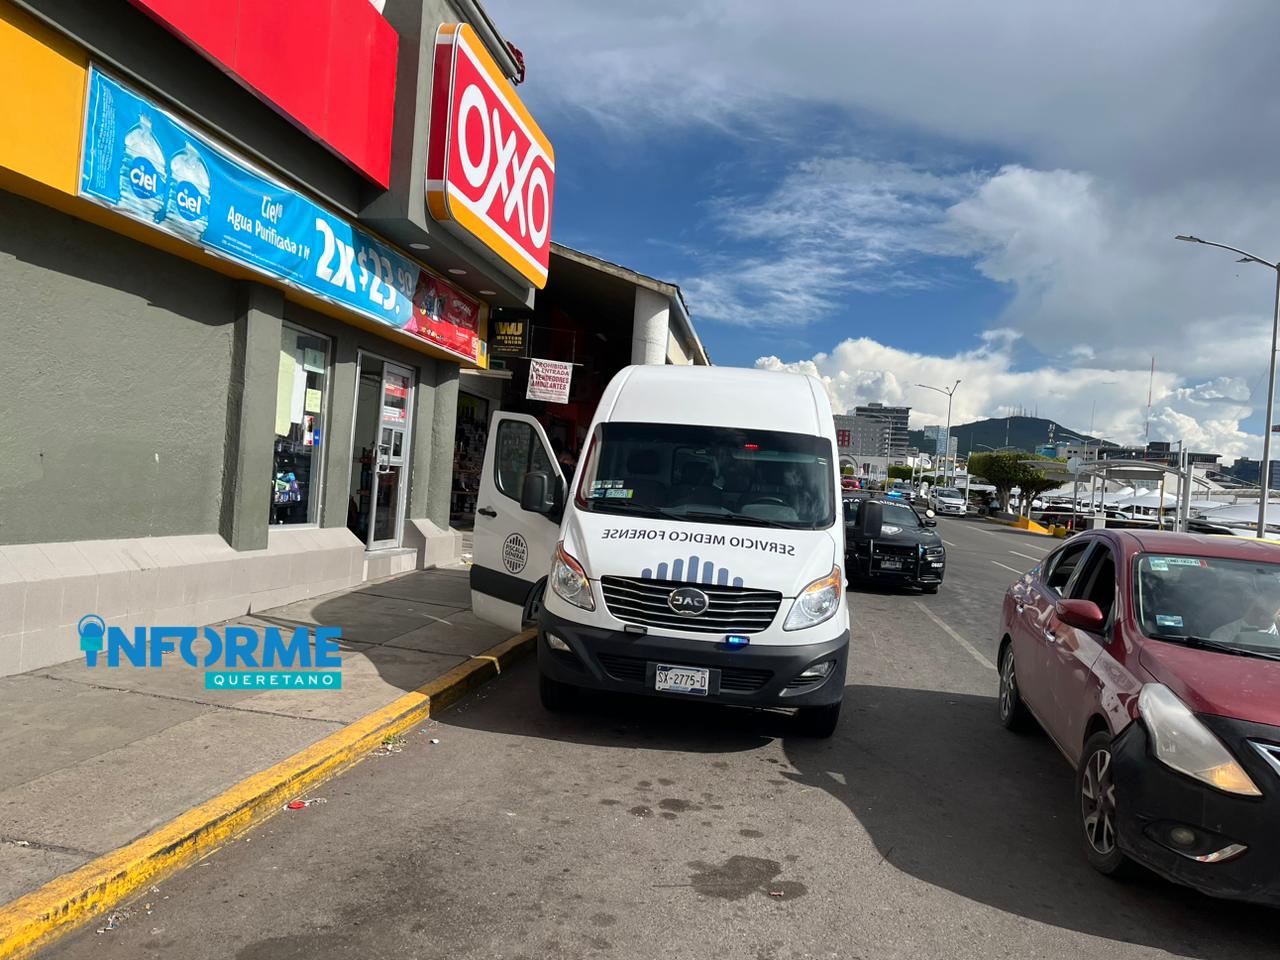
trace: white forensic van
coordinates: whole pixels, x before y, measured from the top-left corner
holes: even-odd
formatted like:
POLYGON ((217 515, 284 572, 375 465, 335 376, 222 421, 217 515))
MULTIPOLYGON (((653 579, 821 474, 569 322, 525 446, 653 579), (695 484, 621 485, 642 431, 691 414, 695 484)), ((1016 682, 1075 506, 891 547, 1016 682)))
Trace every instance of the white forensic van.
MULTIPOLYGON (((748 705, 797 708, 805 731, 828 737, 837 723, 844 686, 849 633, 845 594, 844 537, 834 425, 827 395, 817 379, 794 374, 714 367, 634 366, 622 370, 604 391, 574 478, 563 478, 540 423, 528 415, 498 412, 492 420, 478 501, 471 575, 472 605, 478 616, 515 630, 536 621, 541 698, 547 709, 561 709, 580 687, 748 705)), ((875 537, 882 513, 873 500, 860 514, 859 524, 875 537)))

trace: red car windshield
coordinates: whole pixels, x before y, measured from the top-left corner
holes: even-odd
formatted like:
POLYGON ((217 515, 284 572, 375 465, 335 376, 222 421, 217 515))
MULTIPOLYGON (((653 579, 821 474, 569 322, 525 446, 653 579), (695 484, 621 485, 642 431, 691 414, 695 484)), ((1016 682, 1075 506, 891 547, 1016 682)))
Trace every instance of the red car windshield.
POLYGON ((1139 557, 1136 565, 1135 604, 1140 628, 1146 636, 1175 641, 1202 640, 1217 647, 1266 656, 1280 656, 1280 564, 1210 557, 1146 554, 1139 557))

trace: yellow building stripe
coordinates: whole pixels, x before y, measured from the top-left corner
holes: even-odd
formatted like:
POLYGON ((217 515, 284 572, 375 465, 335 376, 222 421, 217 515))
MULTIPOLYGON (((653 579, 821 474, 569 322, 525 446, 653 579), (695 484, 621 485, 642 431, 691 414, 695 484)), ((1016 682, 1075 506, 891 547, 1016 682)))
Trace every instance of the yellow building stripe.
POLYGON ((284 803, 362 759, 386 737, 404 731, 441 711, 533 649, 536 631, 530 630, 511 638, 263 772, 255 774, 145 836, 48 883, 33 892, 0 907, 0 960, 22 959, 79 924, 114 907, 138 889, 154 883, 210 853, 240 833, 280 810, 284 803))
POLYGON ((88 57, 84 50, 4 0, 0 0, 0 121, 0 166, 38 183, 74 195, 78 188, 81 133, 84 118, 88 57))

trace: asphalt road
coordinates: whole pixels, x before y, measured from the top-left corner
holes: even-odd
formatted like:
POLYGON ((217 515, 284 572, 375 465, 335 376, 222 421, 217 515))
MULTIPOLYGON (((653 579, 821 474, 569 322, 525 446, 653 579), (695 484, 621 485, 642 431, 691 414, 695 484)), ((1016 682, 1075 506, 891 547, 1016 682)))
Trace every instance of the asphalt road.
POLYGON ((1066 763, 1043 735, 1016 736, 1000 728, 995 717, 994 628, 1002 590, 1053 543, 971 521, 942 521, 950 559, 947 580, 938 596, 863 590, 851 595, 854 647, 841 727, 829 742, 794 737, 784 716, 663 701, 593 702, 571 716, 548 716, 537 703, 532 659, 411 735, 401 753, 367 760, 317 791, 327 802, 277 817, 133 903, 115 930, 82 929, 41 954, 51 960, 165 957, 276 960, 327 958, 711 957, 798 958, 1276 957, 1280 913, 1205 898, 1149 876, 1122 885, 1096 875, 1085 862, 1072 820, 1072 777, 1066 763))

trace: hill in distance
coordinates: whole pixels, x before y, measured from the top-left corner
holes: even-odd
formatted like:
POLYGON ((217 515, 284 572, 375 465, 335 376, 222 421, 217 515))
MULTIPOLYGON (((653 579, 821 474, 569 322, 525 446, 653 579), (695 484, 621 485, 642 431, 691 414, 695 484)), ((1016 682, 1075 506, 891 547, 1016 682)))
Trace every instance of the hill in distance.
MULTIPOLYGON (((1097 438, 1080 431, 1067 428, 1049 419, 1021 416, 1012 416, 1005 418, 993 418, 952 426, 952 435, 956 437, 958 455, 965 456, 972 452, 984 452, 1005 447, 1030 452, 1050 442, 1051 430, 1054 440, 1072 442, 1070 436, 1086 442, 1097 442, 1097 438)), ((927 449, 923 430, 909 430, 908 445, 923 450, 927 449)), ((1116 446, 1105 439, 1102 444, 1106 446, 1116 446)))

